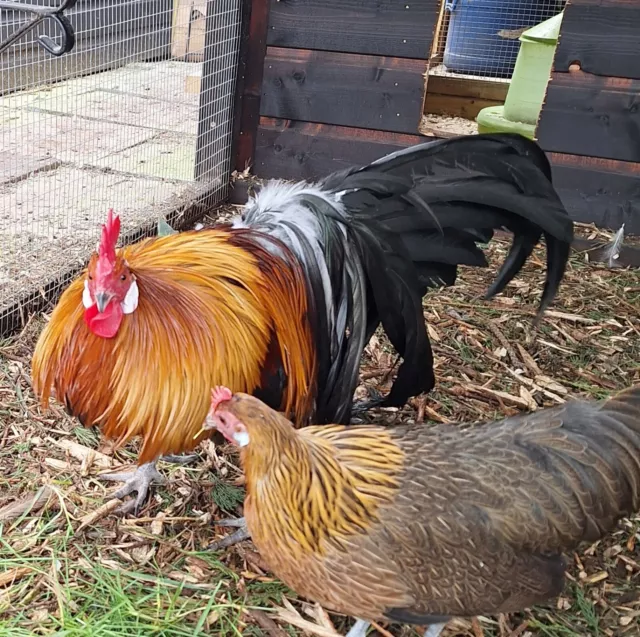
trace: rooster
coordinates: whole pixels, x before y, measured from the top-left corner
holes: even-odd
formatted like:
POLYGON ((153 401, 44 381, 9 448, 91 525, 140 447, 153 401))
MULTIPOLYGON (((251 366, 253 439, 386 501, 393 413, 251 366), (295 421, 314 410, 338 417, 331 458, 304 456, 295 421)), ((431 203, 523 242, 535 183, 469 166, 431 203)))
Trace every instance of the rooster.
POLYGON ((547 271, 540 312, 553 300, 565 270, 574 228, 552 185, 549 163, 537 144, 513 133, 469 136, 422 144, 392 154, 363 167, 332 174, 318 184, 269 182, 230 225, 145 240, 116 250, 121 221, 110 212, 98 248, 84 272, 63 293, 36 345, 32 366, 33 386, 44 408, 53 395, 87 426, 97 425, 120 445, 135 436, 143 437, 137 472, 110 477, 128 480, 115 498, 138 492, 125 510, 137 509, 144 501, 152 480, 161 478, 154 465, 159 456, 189 451, 202 440, 201 424, 207 413, 209 388, 219 383, 255 395, 292 418, 297 425, 350 421, 362 350, 380 324, 403 360, 389 393, 376 403, 394 407, 434 386, 433 358, 423 316, 422 297, 430 287, 455 284, 458 265, 487 266, 480 244, 490 241, 495 228, 512 230, 513 246, 487 295, 499 293, 518 272, 543 235, 547 246, 547 271))
POLYGON ((617 520, 640 509, 640 384, 600 403, 572 401, 561 406, 469 428, 407 424, 392 427, 343 425, 314 426, 296 430, 285 417, 254 397, 219 387, 212 391, 211 408, 204 427, 217 430, 239 449, 246 482, 245 517, 254 543, 275 574, 300 595, 316 601, 329 609, 359 618, 350 635, 364 635, 369 621, 385 621, 431 625, 429 635, 437 635, 449 617, 516 612, 558 596, 563 590, 565 563, 561 553, 575 550, 581 541, 594 542, 613 529, 617 520))

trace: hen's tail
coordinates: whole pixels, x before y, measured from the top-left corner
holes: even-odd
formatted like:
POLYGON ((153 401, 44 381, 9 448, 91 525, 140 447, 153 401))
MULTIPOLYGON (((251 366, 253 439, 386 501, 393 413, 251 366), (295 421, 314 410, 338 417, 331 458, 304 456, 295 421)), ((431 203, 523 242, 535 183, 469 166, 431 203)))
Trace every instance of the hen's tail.
POLYGON ((317 185, 270 182, 247 206, 238 223, 279 238, 293 251, 305 269, 315 328, 318 363, 318 389, 317 422, 348 422, 361 354, 369 338, 380 322, 403 361, 395 382, 383 405, 403 405, 409 397, 431 389, 434 385, 433 360, 423 316, 422 297, 430 286, 454 284, 458 265, 487 265, 480 244, 491 240, 494 229, 505 228, 514 232, 513 246, 488 294, 497 294, 517 274, 543 234, 547 244, 547 279, 541 304, 541 310, 553 299, 564 272, 573 234, 573 225, 551 184, 550 167, 542 150, 534 143, 515 134, 468 136, 418 145, 383 158, 367 166, 333 174, 317 185))
MULTIPOLYGON (((551 432, 546 436, 552 444, 547 443, 546 470, 560 480, 552 498, 559 494, 561 498, 556 503, 558 515, 549 520, 564 538, 565 547, 573 547, 579 541, 595 541, 610 530, 621 516, 628 515, 640 509, 640 384, 601 402, 571 402, 558 409, 552 424, 558 426, 557 432, 551 432)), ((534 450, 537 440, 530 441, 524 434, 521 443, 534 450)), ((528 416, 532 423, 537 417, 544 418, 544 410, 528 416)))

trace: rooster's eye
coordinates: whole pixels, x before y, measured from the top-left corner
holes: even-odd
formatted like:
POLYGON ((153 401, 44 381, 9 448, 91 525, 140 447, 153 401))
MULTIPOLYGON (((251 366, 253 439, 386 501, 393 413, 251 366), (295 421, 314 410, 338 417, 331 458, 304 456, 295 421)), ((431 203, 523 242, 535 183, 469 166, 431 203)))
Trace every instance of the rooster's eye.
POLYGON ((124 275, 121 275, 120 279, 123 281, 127 280, 126 279, 126 275, 122 274, 124 275))
POLYGON ((92 275, 88 275, 88 279, 91 280, 93 279, 92 275))

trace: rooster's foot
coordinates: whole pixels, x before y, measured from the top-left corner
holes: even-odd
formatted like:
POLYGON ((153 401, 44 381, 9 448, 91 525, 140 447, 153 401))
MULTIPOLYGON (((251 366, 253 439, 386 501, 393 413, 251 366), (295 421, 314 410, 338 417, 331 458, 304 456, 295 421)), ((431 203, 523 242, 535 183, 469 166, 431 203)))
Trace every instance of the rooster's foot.
POLYGON ((228 519, 216 521, 214 524, 218 526, 237 528, 237 530, 222 539, 212 543, 207 548, 207 550, 216 551, 229 547, 235 544, 248 539, 251 537, 244 518, 240 518, 238 519, 228 519))
POLYGON ((123 515, 133 512, 137 516, 140 508, 146 499, 151 485, 154 481, 159 484, 163 484, 167 480, 157 470, 154 462, 150 462, 139 466, 135 471, 112 474, 103 474, 98 476, 101 480, 110 481, 124 481, 125 485, 113 494, 114 499, 122 499, 133 492, 137 493, 136 498, 125 503, 116 511, 123 515))

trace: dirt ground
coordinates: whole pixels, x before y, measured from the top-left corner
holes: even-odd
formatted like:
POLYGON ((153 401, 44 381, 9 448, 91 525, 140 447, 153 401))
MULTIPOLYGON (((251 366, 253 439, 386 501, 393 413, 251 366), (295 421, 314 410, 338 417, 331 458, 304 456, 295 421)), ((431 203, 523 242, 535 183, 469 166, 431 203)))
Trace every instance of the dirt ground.
MULTIPOLYGON (((44 318, 35 315, 22 333, 0 345, 0 636, 46 635, 101 636, 285 635, 306 634, 323 637, 345 632, 352 619, 328 614, 302 601, 273 577, 250 542, 214 554, 205 550, 209 543, 227 533, 214 521, 241 513, 243 479, 233 450, 203 443, 196 463, 187 466, 159 465, 169 482, 158 488, 138 518, 118 519, 107 496, 117 487, 95 479, 98 472, 135 463, 136 445, 114 452, 96 431, 84 429, 56 406, 46 415, 36 406, 30 387, 30 357, 44 318)), ((430 293, 423 303, 436 358, 437 389, 399 410, 387 409, 371 415, 391 424, 397 420, 456 423, 484 420, 561 403, 571 397, 605 397, 640 380, 640 272, 587 263, 583 254, 574 253, 558 298, 537 327, 532 323, 544 276, 544 252, 539 249, 520 275, 495 301, 481 300, 499 260, 506 255, 507 242, 495 241, 490 250, 492 268, 483 271, 464 268, 456 287, 430 293)), ((571 565, 566 591, 556 603, 511 616, 451 621, 443 634, 447 637, 568 637, 582 635, 640 635, 640 516, 623 520, 609 537, 568 556, 571 565)), ((362 386, 387 387, 395 358, 383 335, 376 335, 368 346, 362 369, 362 386)), ((415 635, 411 628, 395 625, 378 628, 382 635, 415 635)), ((607 235, 583 227, 582 234, 607 235)))

